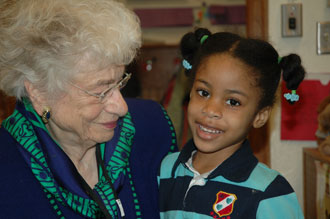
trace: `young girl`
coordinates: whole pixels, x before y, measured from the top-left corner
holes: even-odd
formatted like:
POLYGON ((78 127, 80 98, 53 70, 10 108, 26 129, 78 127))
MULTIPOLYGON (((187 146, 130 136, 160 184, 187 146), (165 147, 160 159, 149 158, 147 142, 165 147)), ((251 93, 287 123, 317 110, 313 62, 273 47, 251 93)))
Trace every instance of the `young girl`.
POLYGON ((195 218, 245 219, 249 218, 268 219, 287 219, 304 218, 294 191, 283 176, 259 162, 253 154, 247 138, 250 129, 262 127, 268 120, 282 73, 288 89, 292 90, 292 94, 286 94, 286 99, 292 103, 299 100, 299 96, 295 91, 305 75, 299 56, 293 54, 280 58, 277 52, 269 43, 259 40, 242 38, 237 35, 229 33, 219 33, 211 34, 207 29, 199 29, 192 33, 186 34, 181 41, 181 51, 184 59, 183 64, 187 73, 194 74, 194 81, 190 96, 190 100, 188 108, 188 119, 193 139, 185 145, 180 153, 175 153, 168 156, 162 162, 159 179, 161 217, 170 219, 195 218))

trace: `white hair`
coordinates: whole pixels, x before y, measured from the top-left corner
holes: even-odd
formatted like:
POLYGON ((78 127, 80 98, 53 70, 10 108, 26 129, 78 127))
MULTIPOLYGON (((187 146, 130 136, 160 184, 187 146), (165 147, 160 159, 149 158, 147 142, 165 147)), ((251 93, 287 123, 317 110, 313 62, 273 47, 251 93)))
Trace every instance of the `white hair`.
POLYGON ((53 94, 63 90, 65 81, 74 76, 77 72, 101 69, 111 65, 127 65, 132 61, 141 45, 141 32, 139 20, 136 15, 122 4, 113 0, 2 0, 0 4, 0 87, 7 95, 14 96, 18 99, 27 96, 23 81, 27 80, 46 93, 53 94))

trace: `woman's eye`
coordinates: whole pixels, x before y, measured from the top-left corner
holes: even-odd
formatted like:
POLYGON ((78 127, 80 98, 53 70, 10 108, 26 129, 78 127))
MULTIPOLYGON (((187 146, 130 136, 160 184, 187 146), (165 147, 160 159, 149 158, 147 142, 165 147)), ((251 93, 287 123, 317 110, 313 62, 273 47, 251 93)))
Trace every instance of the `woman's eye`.
POLYGON ((197 93, 202 97, 208 97, 209 96, 209 92, 208 92, 204 90, 197 90, 197 93))
POLYGON ((103 91, 97 91, 99 92, 95 92, 93 93, 99 96, 103 94, 105 92, 103 91))
POLYGON ((109 85, 105 86, 103 86, 99 88, 95 91, 93 93, 97 95, 103 95, 107 93, 107 91, 108 93, 110 89, 111 91, 111 86, 109 85))
POLYGON ((240 106, 241 105, 240 102, 234 99, 229 99, 225 102, 229 105, 232 106, 240 106))

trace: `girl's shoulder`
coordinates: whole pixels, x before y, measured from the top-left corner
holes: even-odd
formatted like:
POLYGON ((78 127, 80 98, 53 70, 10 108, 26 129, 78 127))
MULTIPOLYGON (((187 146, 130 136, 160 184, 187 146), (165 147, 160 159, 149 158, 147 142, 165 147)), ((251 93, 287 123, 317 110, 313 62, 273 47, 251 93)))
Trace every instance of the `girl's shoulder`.
POLYGON ((255 189, 266 192, 275 191, 280 191, 285 193, 289 193, 294 192, 290 184, 284 176, 279 172, 275 170, 270 168, 264 164, 259 162, 254 169, 251 174, 248 181, 250 180, 252 185, 254 185, 255 189))
POLYGON ((177 152, 169 154, 162 160, 162 161, 160 169, 160 174, 162 178, 167 178, 171 177, 172 170, 177 160, 180 153, 181 152, 177 152))

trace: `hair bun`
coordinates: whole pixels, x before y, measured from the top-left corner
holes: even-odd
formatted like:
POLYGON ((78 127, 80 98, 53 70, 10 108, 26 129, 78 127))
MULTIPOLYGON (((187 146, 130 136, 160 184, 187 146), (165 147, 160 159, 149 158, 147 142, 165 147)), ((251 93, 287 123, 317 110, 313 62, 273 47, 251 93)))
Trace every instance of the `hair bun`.
POLYGON ((202 43, 200 42, 203 37, 206 36, 210 36, 211 34, 211 33, 208 29, 202 28, 198 28, 195 32, 196 40, 197 38, 198 43, 202 43))
MULTIPOLYGON (((211 35, 211 32, 207 29, 203 28, 199 28, 193 32, 188 32, 190 33, 185 34, 181 40, 180 45, 181 54, 186 64, 187 63, 189 63, 192 67, 193 65, 196 52, 198 51, 201 45, 201 40, 203 36, 207 35, 207 36, 211 35)), ((191 68, 185 68, 186 73, 190 73, 191 68)))
POLYGON ((290 90, 296 90, 303 79, 304 79, 305 75, 305 70, 301 64, 301 60, 299 56, 296 54, 290 54, 290 55, 283 57, 280 63, 281 68, 283 69, 283 79, 286 83, 286 87, 290 90))

